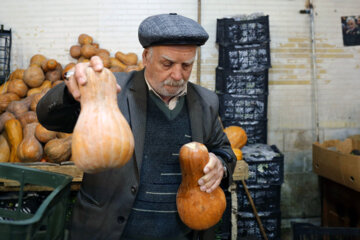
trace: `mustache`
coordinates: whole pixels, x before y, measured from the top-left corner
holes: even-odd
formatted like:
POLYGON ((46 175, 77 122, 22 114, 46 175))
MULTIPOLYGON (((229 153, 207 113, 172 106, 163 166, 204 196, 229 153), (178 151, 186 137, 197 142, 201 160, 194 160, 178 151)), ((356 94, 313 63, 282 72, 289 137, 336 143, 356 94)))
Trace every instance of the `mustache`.
POLYGON ((184 79, 178 80, 171 79, 167 79, 164 81, 164 85, 167 85, 177 87, 183 86, 185 84, 185 80, 184 79))

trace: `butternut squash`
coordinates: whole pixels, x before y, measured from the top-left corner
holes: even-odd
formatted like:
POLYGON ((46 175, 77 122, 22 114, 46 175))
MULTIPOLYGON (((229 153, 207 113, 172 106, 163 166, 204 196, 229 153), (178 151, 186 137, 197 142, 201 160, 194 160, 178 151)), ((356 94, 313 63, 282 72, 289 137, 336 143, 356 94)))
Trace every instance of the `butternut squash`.
POLYGON ((106 53, 99 53, 95 55, 98 56, 101 58, 101 59, 103 63, 103 66, 107 68, 110 68, 111 67, 111 63, 110 58, 106 53))
POLYGON ((7 93, 7 89, 8 85, 10 82, 10 80, 7 81, 0 86, 0 95, 6 93, 7 93))
POLYGON ((20 98, 17 94, 13 93, 7 93, 0 95, 0 113, 4 112, 7 107, 8 106, 10 102, 15 101, 20 99, 20 98))
POLYGON ((48 90, 50 90, 50 88, 45 88, 39 93, 34 94, 30 105, 30 110, 32 111, 36 111, 36 107, 41 98, 45 95, 48 90))
POLYGON ((116 51, 115 57, 119 60, 126 65, 137 65, 138 58, 136 54, 134 53, 129 53, 125 54, 119 51, 117 53, 116 51))
POLYGON ((5 136, 5 132, 3 132, 0 136, 0 162, 8 162, 10 159, 10 149, 9 145, 5 136))
POLYGON ((51 88, 52 86, 52 82, 49 80, 45 80, 39 87, 30 89, 27 93, 27 96, 30 96, 34 94, 39 93, 45 88, 51 88))
POLYGON ((28 87, 22 79, 14 79, 10 81, 7 87, 7 92, 10 93, 14 93, 18 95, 20 98, 25 97, 28 91, 28 87))
POLYGON ((73 45, 72 47, 71 45, 70 52, 71 57, 76 58, 74 59, 78 59, 81 55, 81 46, 77 45, 73 45))
POLYGON ((93 38, 87 34, 80 34, 78 38, 78 42, 82 45, 88 44, 92 44, 93 42, 93 38))
POLYGON ((33 88, 38 87, 42 84, 45 79, 45 76, 43 71, 40 67, 34 66, 30 66, 32 67, 27 68, 24 73, 24 81, 29 87, 33 88))
POLYGON ((122 70, 120 71, 118 72, 121 72, 125 70, 127 66, 124 64, 119 60, 117 58, 111 57, 110 60, 110 64, 112 68, 117 67, 122 70))
POLYGON ((28 111, 29 111, 30 105, 32 101, 33 96, 29 96, 19 101, 12 101, 8 106, 6 109, 6 111, 11 113, 14 114, 16 118, 18 118, 23 114, 28 111))
POLYGON ((101 171, 107 169, 121 167, 129 161, 133 153, 134 147, 134 138, 130 128, 126 120, 119 110, 117 102, 116 83, 115 77, 110 70, 105 68, 100 72, 95 72, 91 67, 85 69, 88 82, 85 86, 80 86, 81 100, 80 99, 81 110, 73 132, 72 151, 74 162, 79 168, 85 172, 92 173, 101 171))
POLYGON ((19 116, 18 119, 20 122, 23 128, 24 127, 27 125, 27 124, 35 122, 38 122, 37 116, 35 112, 33 111, 30 111, 26 112, 19 116))
POLYGON ((12 78, 10 79, 23 79, 24 74, 25 70, 26 69, 16 69, 12 74, 12 78))
POLYGON ((44 147, 45 159, 50 162, 56 163, 60 163, 69 160, 71 156, 71 148, 72 136, 67 136, 69 137, 58 139, 53 139, 47 142, 44 147))
POLYGON ((182 174, 182 181, 177 193, 176 202, 179 216, 184 223, 190 228, 196 230, 202 230, 207 229, 213 226, 218 222, 219 222, 226 208, 226 201, 224 191, 218 186, 213 192, 209 193, 201 191, 197 181, 204 175, 203 170, 209 159, 209 154, 205 145, 197 142, 192 142, 182 146, 180 150, 179 157, 182 174))
POLYGON ((226 134, 228 139, 230 143, 232 148, 237 148, 241 149, 247 142, 247 135, 244 129, 239 126, 228 126, 228 127, 224 129, 225 134, 226 134))
POLYGON ((72 135, 72 133, 57 132, 56 133, 56 137, 59 138, 66 138, 72 135))
POLYGON ((3 131, 5 122, 11 119, 13 119, 16 117, 13 114, 5 111, 5 112, 0 115, 0 132, 2 132, 3 131))
POLYGON ((66 72, 67 72, 73 68, 74 68, 76 64, 74 63, 69 63, 66 65, 65 66, 62 72, 62 79, 65 79, 65 76, 64 76, 66 72))
POLYGON ((47 60, 45 56, 40 54, 37 54, 33 56, 32 57, 30 60, 30 65, 28 66, 32 66, 37 65, 39 67, 41 67, 43 62, 47 60))
POLYGON ((61 79, 62 77, 62 73, 63 69, 60 63, 59 62, 54 70, 49 70, 51 71, 46 72, 45 77, 45 79, 50 80, 48 81, 54 82, 61 79))
POLYGON ((21 143, 19 145, 17 149, 17 155, 21 162, 33 162, 40 161, 43 155, 43 148, 39 141, 35 138, 35 130, 38 123, 30 123, 25 126, 23 130, 23 139, 21 143))
POLYGON ((40 124, 39 123, 36 127, 35 132, 35 136, 40 142, 45 143, 46 143, 51 140, 56 138, 56 132, 48 130, 40 124))
POLYGON ((19 145, 22 141, 23 137, 22 127, 20 121, 16 119, 11 119, 5 122, 5 127, 4 127, 8 141, 10 145, 10 157, 9 162, 20 162, 20 160, 17 155, 17 149, 19 145))
POLYGON ((93 56, 96 55, 97 51, 97 49, 93 46, 89 44, 86 44, 81 47, 81 55, 86 58, 89 59, 93 56))

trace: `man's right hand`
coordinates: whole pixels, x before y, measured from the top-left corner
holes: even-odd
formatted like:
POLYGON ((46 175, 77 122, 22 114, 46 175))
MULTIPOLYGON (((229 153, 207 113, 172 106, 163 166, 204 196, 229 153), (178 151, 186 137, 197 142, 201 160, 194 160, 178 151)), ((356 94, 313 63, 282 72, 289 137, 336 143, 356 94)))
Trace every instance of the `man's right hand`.
MULTIPOLYGON (((87 67, 91 67, 93 68, 95 72, 100 72, 104 69, 103 63, 100 57, 96 56, 95 56, 90 59, 90 62, 83 63, 79 63, 72 69, 68 71, 74 71, 74 74, 69 77, 68 80, 64 80, 68 90, 75 100, 80 101, 81 95, 79 86, 85 86, 87 82, 86 71, 85 71, 87 67)), ((119 93, 121 89, 119 85, 117 83, 117 92, 119 93)))

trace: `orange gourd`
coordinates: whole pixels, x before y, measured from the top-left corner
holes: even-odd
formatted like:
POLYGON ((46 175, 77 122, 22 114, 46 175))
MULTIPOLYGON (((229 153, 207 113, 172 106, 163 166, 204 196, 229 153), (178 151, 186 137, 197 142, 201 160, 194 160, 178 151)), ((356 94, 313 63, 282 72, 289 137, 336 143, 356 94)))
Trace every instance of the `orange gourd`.
POLYGON ((42 84, 45 79, 45 76, 43 70, 39 67, 34 65, 32 66, 31 66, 25 70, 23 80, 30 88, 38 87, 42 84))
POLYGON ((18 101, 14 101, 10 102, 6 109, 6 111, 11 113, 15 115, 16 118, 18 118, 23 114, 28 111, 29 111, 30 105, 32 101, 33 96, 29 96, 25 98, 22 98, 24 99, 18 101))
POLYGON ((76 58, 74 59, 78 59, 81 55, 81 46, 77 45, 73 45, 72 47, 71 45, 70 52, 71 57, 76 58))
POLYGON ((8 162, 10 158, 10 148, 5 136, 5 135, 4 131, 0 136, 0 162, 8 162))
POLYGON ((130 128, 126 120, 119 110, 117 100, 116 81, 115 77, 110 70, 105 68, 100 72, 95 72, 91 67, 86 68, 87 84, 83 86, 79 86, 81 95, 81 109, 80 114, 73 132, 72 147, 72 155, 74 162, 79 168, 85 172, 92 173, 101 171, 107 169, 121 167, 129 161, 133 153, 134 147, 134 139, 130 128))
POLYGON ((20 98, 17 94, 13 93, 7 93, 0 95, 0 113, 4 112, 8 106, 10 102, 19 100, 20 98))
POLYGON ((72 136, 67 136, 69 137, 58 139, 56 138, 49 141, 45 144, 44 149, 45 157, 48 162, 59 163, 70 160, 71 154, 71 148, 72 136))
POLYGON ((14 93, 18 95, 20 98, 25 97, 28 91, 28 87, 22 79, 14 79, 10 81, 7 87, 7 92, 10 93, 14 93))
POLYGON ((138 58, 136 54, 134 53, 129 53, 125 54, 119 51, 117 53, 116 51, 115 57, 119 60, 126 65, 137 65, 138 58))
POLYGON ((241 149, 246 144, 247 140, 247 135, 244 129, 239 126, 230 126, 224 129, 224 130, 230 142, 232 148, 237 148, 241 149))
POLYGON ((52 86, 52 82, 49 80, 45 80, 39 87, 30 89, 27 93, 27 96, 30 96, 34 94, 39 93, 44 89, 47 88, 51 88, 52 86))
POLYGON ((202 230, 207 229, 213 226, 218 222, 219 222, 226 208, 226 201, 224 191, 218 186, 213 192, 209 193, 201 191, 197 181, 204 175, 203 170, 209 159, 209 154, 205 145, 197 142, 192 142, 181 146, 179 157, 182 174, 182 181, 177 193, 176 202, 179 215, 182 221, 190 228, 196 230, 202 230))
POLYGON ((237 160, 242 160, 242 151, 240 149, 236 148, 232 148, 233 151, 235 155, 237 160))
POLYGON ((17 149, 17 155, 21 162, 36 162, 41 160, 43 153, 43 148, 39 141, 35 138, 35 130, 38 123, 30 123, 25 126, 23 130, 23 139, 21 143, 19 145, 17 149))
POLYGON ((43 62, 46 61, 46 57, 45 56, 40 54, 37 54, 33 56, 32 57, 30 60, 30 66, 33 65, 33 66, 36 65, 39 67, 41 67, 43 62))
POLYGON ((21 124, 19 120, 15 119, 11 119, 7 121, 6 121, 4 127, 8 141, 10 145, 10 157, 9 162, 20 162, 20 160, 17 155, 17 149, 23 138, 23 133, 21 124))
POLYGON ((40 124, 39 123, 36 127, 35 132, 35 136, 40 142, 45 143, 46 143, 51 140, 56 138, 56 132, 48 130, 40 124))
POLYGON ((78 38, 78 42, 82 45, 87 44, 92 44, 93 42, 93 38, 90 36, 86 34, 80 34, 78 38))
POLYGON ((24 127, 27 125, 27 124, 35 122, 38 122, 37 116, 35 112, 33 111, 30 111, 26 112, 19 116, 18 119, 20 122, 23 128, 24 127))

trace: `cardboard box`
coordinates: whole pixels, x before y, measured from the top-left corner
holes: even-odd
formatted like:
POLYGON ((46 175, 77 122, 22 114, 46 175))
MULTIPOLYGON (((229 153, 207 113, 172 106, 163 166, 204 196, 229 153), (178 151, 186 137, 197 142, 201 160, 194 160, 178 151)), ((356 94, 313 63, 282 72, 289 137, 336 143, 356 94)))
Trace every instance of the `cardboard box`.
POLYGON ((360 156, 352 154, 350 153, 354 150, 360 150, 360 135, 355 135, 357 136, 352 136, 343 141, 337 140, 332 140, 326 141, 321 144, 316 141, 313 145, 313 171, 317 174, 321 176, 346 186, 356 191, 360 192, 360 156))

